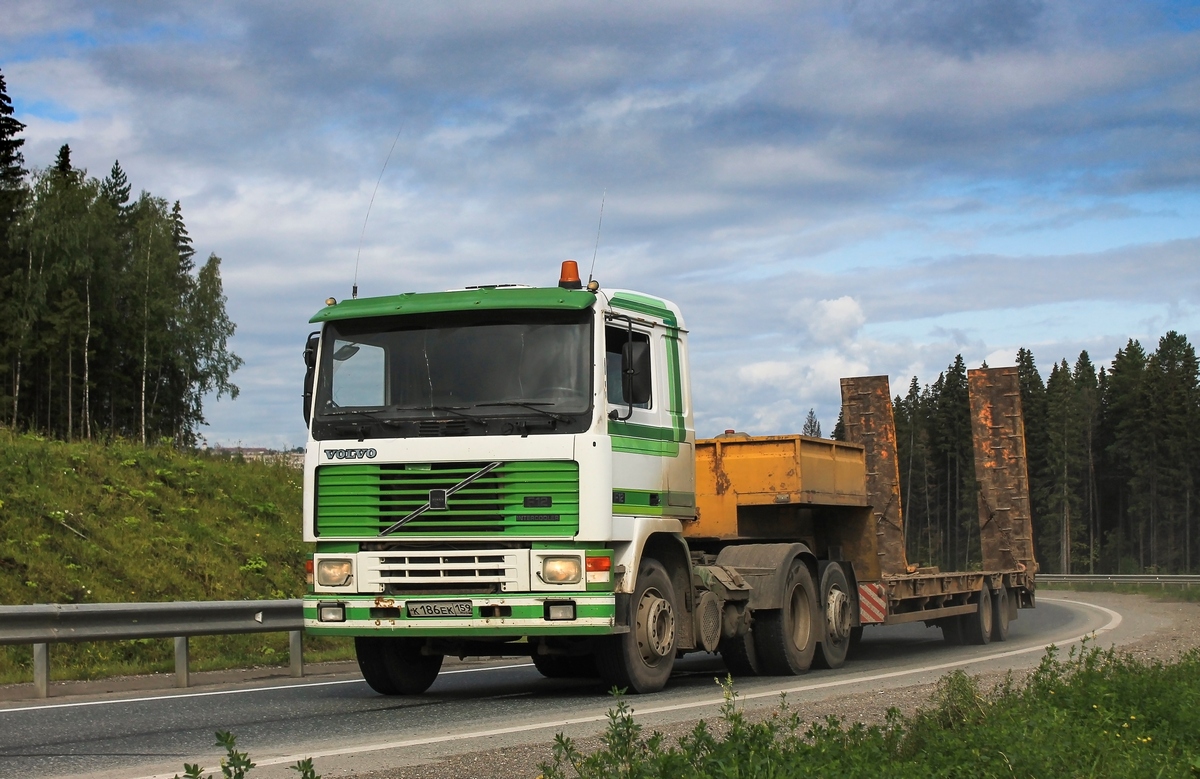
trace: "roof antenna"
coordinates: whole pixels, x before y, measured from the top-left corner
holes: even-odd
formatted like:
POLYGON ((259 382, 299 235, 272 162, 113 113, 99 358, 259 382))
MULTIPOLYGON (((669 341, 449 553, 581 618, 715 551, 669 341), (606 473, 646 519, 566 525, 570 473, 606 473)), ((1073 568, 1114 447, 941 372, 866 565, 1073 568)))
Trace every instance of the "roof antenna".
POLYGON ((604 207, 606 195, 606 189, 602 191, 602 201, 600 211, 596 242, 595 242, 593 258, 589 272, 589 276, 587 288, 591 291, 594 278, 594 270, 602 225, 604 207))
POLYGON ((368 220, 381 181, 403 128, 403 124, 397 132, 386 158, 372 193, 366 213, 356 254, 356 262, 354 276, 352 286, 352 299, 357 299, 358 292, 357 277, 362 247, 368 220))

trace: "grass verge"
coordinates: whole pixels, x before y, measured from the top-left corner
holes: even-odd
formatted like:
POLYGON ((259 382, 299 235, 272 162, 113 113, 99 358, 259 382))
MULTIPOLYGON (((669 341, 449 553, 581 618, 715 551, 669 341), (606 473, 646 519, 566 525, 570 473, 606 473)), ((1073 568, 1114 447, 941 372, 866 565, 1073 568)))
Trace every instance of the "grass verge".
MULTIPOLYGON (((301 597, 305 591, 304 562, 310 551, 301 539, 302 473, 281 464, 248 462, 201 451, 181 451, 168 446, 144 447, 128 442, 62 442, 0 428, 0 604, 272 599, 301 597)), ((171 640, 145 640, 52 645, 52 679, 85 679, 173 670, 173 648, 171 640)), ((200 671, 288 663, 287 634, 197 637, 191 643, 192 668, 200 671)), ((0 683, 29 682, 32 677, 32 650, 28 646, 0 647, 0 683)), ((306 638, 306 659, 352 659, 354 650, 346 640, 306 638)))
POLYGON ((1200 602, 1200 586, 1185 587, 1176 585, 1144 584, 1126 584, 1113 582, 1059 583, 1047 583, 1038 581, 1038 590, 1089 592, 1102 592, 1124 594, 1146 595, 1161 600, 1171 602, 1200 602))
POLYGON ((703 721, 673 746, 657 733, 644 738, 627 701, 619 696, 598 751, 582 756, 569 737, 557 735, 551 763, 540 765, 543 779, 622 777, 626 779, 674 779, 678 777, 780 779, 838 776, 842 779, 893 777, 1124 777, 1200 777, 1200 652, 1194 650, 1173 663, 1147 662, 1085 645, 1062 660, 1052 647, 1034 672, 1021 684, 1010 679, 990 691, 982 690, 977 681, 959 670, 942 678, 928 707, 907 718, 893 708, 883 726, 846 725, 834 718, 804 727, 798 714, 782 700, 779 709, 762 722, 750 722, 740 708, 730 680, 724 684, 726 698, 716 732, 703 721))

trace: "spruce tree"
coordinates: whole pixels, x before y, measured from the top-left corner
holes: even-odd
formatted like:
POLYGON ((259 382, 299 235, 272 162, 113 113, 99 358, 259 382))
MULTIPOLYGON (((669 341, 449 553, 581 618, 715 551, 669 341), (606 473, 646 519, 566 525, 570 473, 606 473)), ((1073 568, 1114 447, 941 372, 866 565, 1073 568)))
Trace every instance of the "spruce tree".
POLYGON ((59 150, 54 165, 54 170, 58 173, 64 175, 68 175, 72 172, 71 151, 68 144, 64 143, 59 150))
POLYGON ((802 435, 821 438, 821 426, 815 414, 815 410, 810 408, 805 420, 802 431, 802 435))
MULTIPOLYGON (((14 223, 24 198, 25 188, 24 179, 27 171, 23 168, 24 160, 21 150, 25 140, 19 136, 25 125, 13 117, 14 112, 3 75, 0 71, 0 263, 7 247, 10 226, 14 223)), ((0 264, 0 273, 4 270, 0 264)))
POLYGON ((119 160, 115 160, 109 174, 101 183, 101 193, 118 212, 127 208, 130 200, 131 188, 125 173, 120 165, 119 160))
POLYGON ((1076 397, 1077 421, 1080 438, 1076 445, 1080 453, 1082 470, 1079 480, 1082 493, 1080 498, 1084 518, 1086 522, 1087 566, 1089 573, 1094 573, 1101 538, 1099 524, 1096 455, 1096 437, 1099 420, 1099 378, 1088 353, 1085 349, 1080 354, 1074 366, 1072 375, 1076 397))
POLYGON ((1117 573, 1144 572, 1147 563, 1144 531, 1148 523, 1147 503, 1143 489, 1146 463, 1153 458, 1153 442, 1149 427, 1149 412, 1145 384, 1147 356, 1139 341, 1130 339, 1124 348, 1116 353, 1109 371, 1105 395, 1102 399, 1102 425, 1100 433, 1117 514, 1116 555, 1118 562, 1117 573))

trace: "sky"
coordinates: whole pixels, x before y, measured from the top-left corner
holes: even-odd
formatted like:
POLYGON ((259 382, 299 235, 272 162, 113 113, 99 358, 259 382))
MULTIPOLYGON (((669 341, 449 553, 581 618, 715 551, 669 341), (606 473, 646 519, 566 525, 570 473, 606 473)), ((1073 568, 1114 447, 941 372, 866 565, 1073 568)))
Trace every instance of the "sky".
POLYGON ((1102 365, 1132 337, 1152 349, 1166 331, 1200 334, 1200 3, 1102 0, 831 0, 827 2, 352 2, 22 2, 8 5, 0 31, 0 67, 24 130, 26 165, 46 168, 67 142, 75 164, 102 178, 118 159, 134 187, 180 203, 198 255, 219 254, 241 368, 233 377, 241 396, 205 403, 209 445, 292 447, 305 441, 300 400, 307 321, 328 296, 348 297, 357 273, 360 297, 503 282, 553 286, 563 258, 591 264, 603 288, 633 288, 680 304, 689 327, 696 432, 797 433, 811 407, 829 434, 840 406, 839 376, 889 374, 896 395, 915 377, 930 384, 960 353, 969 366, 1013 364, 1018 347, 1031 348, 1042 372, 1085 349, 1102 365))

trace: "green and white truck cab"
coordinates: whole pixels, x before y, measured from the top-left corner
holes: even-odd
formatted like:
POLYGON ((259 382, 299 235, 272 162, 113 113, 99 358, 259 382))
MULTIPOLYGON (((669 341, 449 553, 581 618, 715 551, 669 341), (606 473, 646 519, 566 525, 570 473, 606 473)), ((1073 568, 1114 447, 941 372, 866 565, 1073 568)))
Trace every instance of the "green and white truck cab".
POLYGON ((304 540, 315 544, 311 591, 304 600, 305 629, 312 634, 354 636, 360 665, 370 686, 385 694, 419 693, 433 683, 444 655, 528 655, 549 676, 598 674, 607 681, 640 693, 662 688, 678 651, 697 647, 690 622, 692 569, 681 521, 695 516, 694 431, 687 366, 687 333, 679 308, 666 300, 622 290, 583 289, 572 263, 566 263, 559 287, 484 286, 454 291, 332 301, 310 320, 321 328, 308 338, 304 410, 309 432, 304 472, 304 540))

